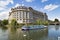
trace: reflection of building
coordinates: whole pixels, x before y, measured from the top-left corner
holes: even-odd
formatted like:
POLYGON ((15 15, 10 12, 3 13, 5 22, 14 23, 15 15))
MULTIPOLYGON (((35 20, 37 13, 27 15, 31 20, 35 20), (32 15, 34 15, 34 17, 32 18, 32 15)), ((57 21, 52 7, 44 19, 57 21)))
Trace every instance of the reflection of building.
POLYGON ((18 23, 32 23, 36 21, 38 19, 43 20, 47 20, 48 19, 46 13, 40 12, 35 10, 30 7, 21 6, 17 6, 19 7, 13 8, 12 7, 11 12, 9 12, 9 23, 10 23, 12 19, 16 19, 18 23))

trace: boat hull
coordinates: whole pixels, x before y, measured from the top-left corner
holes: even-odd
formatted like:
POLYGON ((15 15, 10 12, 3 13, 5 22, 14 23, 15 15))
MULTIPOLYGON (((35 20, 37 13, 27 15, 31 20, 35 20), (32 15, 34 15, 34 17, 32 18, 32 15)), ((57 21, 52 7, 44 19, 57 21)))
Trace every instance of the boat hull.
POLYGON ((27 27, 28 26, 24 26, 23 28, 22 26, 22 30, 32 30, 43 29, 48 27, 46 26, 33 26, 35 27, 31 26, 27 27))

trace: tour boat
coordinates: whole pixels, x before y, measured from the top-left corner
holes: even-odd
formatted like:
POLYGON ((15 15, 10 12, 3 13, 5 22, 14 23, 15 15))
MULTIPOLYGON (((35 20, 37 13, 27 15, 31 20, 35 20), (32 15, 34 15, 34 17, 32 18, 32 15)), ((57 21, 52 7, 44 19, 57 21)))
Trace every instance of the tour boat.
POLYGON ((48 26, 40 25, 32 25, 30 26, 24 26, 20 29, 25 30, 29 30, 40 29, 46 28, 48 26))

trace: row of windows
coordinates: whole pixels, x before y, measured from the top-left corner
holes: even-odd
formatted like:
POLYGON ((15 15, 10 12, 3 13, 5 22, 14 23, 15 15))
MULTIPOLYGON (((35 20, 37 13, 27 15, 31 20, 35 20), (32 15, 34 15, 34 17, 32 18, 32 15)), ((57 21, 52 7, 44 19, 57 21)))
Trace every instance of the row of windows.
POLYGON ((26 12, 21 11, 14 13, 13 16, 14 17, 17 18, 15 17, 20 18, 29 18, 29 12, 26 12))

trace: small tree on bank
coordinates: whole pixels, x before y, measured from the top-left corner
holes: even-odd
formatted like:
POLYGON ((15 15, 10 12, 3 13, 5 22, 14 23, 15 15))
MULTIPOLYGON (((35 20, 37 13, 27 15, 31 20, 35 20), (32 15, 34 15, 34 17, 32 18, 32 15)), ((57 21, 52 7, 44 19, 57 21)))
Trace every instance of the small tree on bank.
POLYGON ((57 19, 55 19, 54 22, 59 22, 59 20, 57 19))
POLYGON ((17 28, 17 24, 18 24, 16 20, 14 19, 12 19, 10 25, 10 29, 12 30, 16 30, 17 28))
POLYGON ((43 23, 44 25, 48 25, 49 24, 48 21, 44 21, 43 23))
POLYGON ((36 19, 36 24, 39 25, 43 24, 43 23, 39 18, 37 21, 36 19))
POLYGON ((11 20, 11 25, 14 26, 18 25, 17 24, 17 21, 14 19, 11 20))
POLYGON ((48 25, 49 24, 48 21, 37 20, 36 23, 38 25, 48 25))

